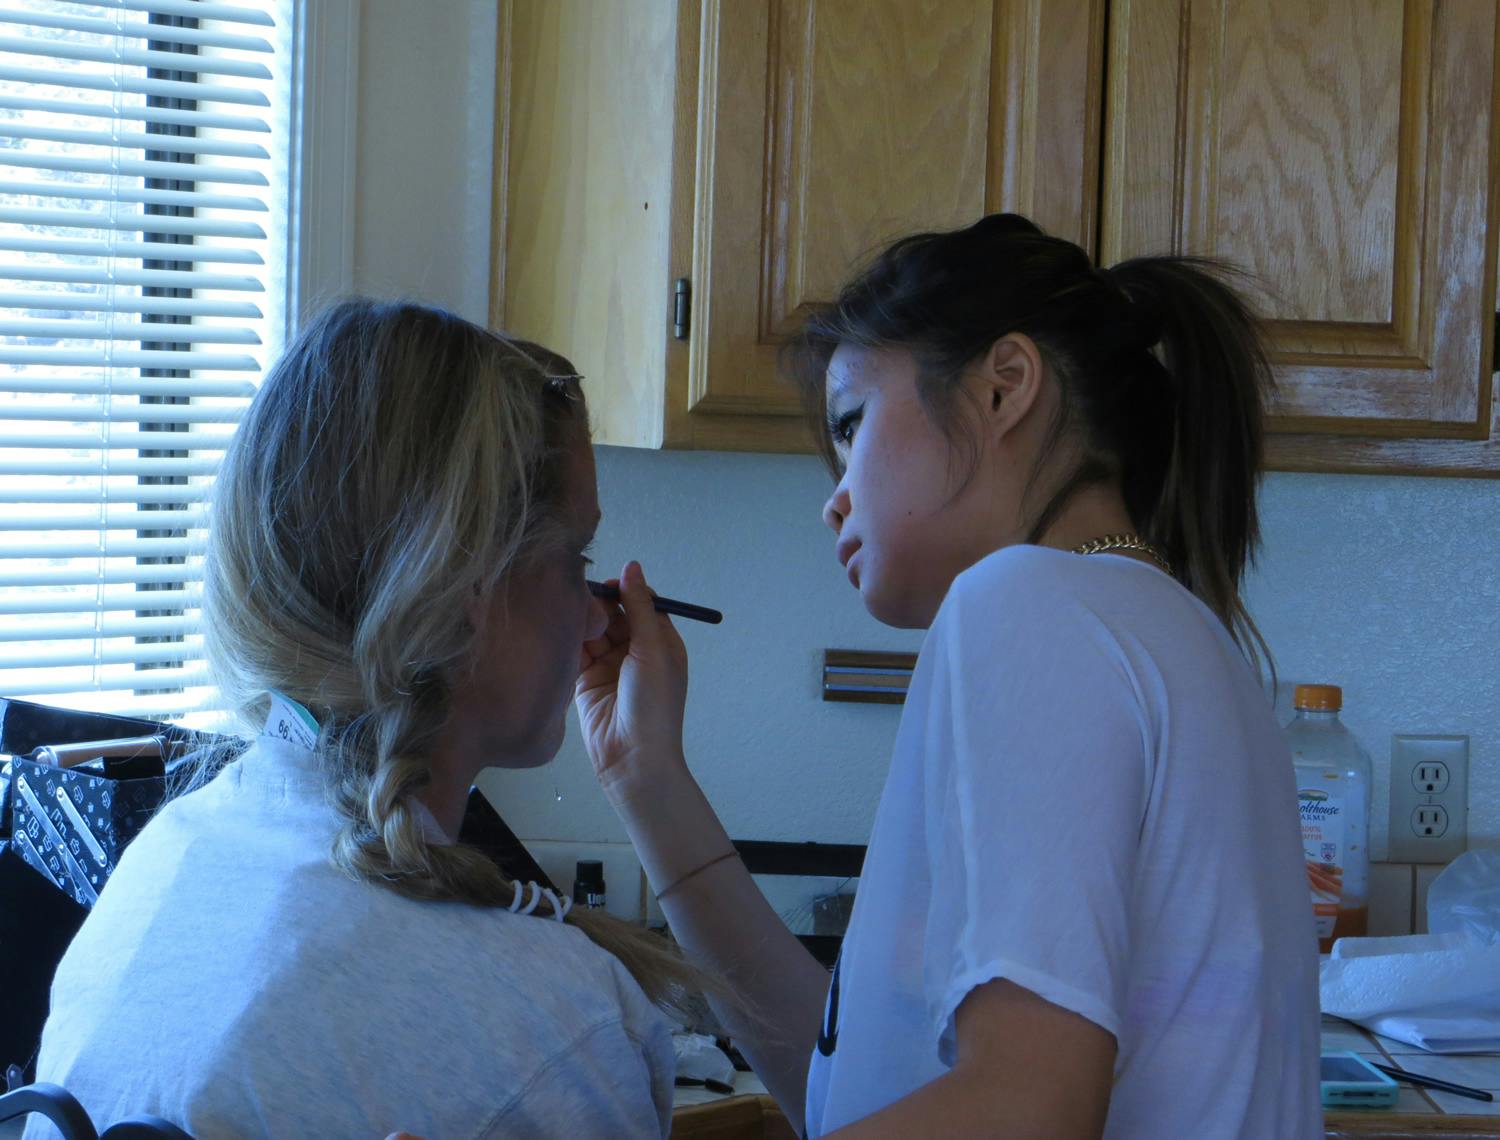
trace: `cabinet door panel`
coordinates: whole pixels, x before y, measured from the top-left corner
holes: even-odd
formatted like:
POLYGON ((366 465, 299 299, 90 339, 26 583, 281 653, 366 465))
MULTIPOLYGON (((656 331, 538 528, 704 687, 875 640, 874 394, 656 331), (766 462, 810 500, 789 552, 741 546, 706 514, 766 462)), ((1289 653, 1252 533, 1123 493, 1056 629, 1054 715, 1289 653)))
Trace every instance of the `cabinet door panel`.
POLYGON ((853 266, 889 240, 915 229, 957 227, 999 208, 1025 211, 1050 230, 1092 246, 1098 163, 1104 0, 703 0, 698 54, 696 188, 690 272, 695 288, 694 325, 679 403, 669 391, 669 440, 699 446, 736 446, 736 435, 766 447, 767 436, 750 418, 785 419, 799 412, 795 397, 776 377, 776 346, 807 305, 829 300, 853 266))
POLYGON ((1492 205, 1495 156, 1496 6, 1492 0, 1335 0, 1311 5, 1275 0, 1114 0, 1111 18, 1100 254, 1105 263, 1144 253, 1183 252, 1221 256, 1249 270, 1265 284, 1257 299, 1268 316, 1279 380, 1274 426, 1282 430, 1481 439, 1490 433, 1489 378, 1494 285, 1492 205))
POLYGON ((988 121, 989 14, 985 0, 944 0, 935 4, 841 4, 804 0, 775 6, 774 89, 769 127, 774 152, 768 199, 769 258, 783 264, 771 275, 773 328, 804 304, 831 297, 850 267, 865 256, 873 245, 918 227, 947 228, 975 219, 984 208, 988 121))

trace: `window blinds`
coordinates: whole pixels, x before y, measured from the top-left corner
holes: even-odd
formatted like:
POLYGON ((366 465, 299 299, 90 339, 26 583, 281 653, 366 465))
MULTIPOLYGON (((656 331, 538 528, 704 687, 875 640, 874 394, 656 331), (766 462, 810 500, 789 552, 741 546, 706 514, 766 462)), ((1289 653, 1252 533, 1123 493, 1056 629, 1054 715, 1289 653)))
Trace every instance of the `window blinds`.
POLYGON ((225 442, 282 339, 287 236, 291 0, 107 0, 0 0, 0 694, 71 707, 201 722, 215 708, 198 631, 206 500, 225 442))

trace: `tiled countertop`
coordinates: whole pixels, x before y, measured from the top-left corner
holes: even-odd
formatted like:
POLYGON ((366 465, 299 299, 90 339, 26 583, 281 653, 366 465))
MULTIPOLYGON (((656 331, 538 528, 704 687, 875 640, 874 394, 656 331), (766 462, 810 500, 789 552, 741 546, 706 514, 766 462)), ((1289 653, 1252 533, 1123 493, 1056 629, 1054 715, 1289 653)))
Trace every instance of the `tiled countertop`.
MULTIPOLYGON (((1370 1060, 1495 1093, 1497 1101, 1485 1102, 1401 1084, 1398 1103, 1389 1109, 1353 1109, 1327 1113, 1327 1136, 1387 1140, 1407 1137, 1440 1138, 1452 1136, 1500 1137, 1500 1054, 1472 1055, 1435 1055, 1335 1019, 1325 1018, 1322 1029, 1323 1050, 1352 1050, 1370 1060)), ((781 1137, 794 1135, 768 1098, 760 1081, 753 1074, 739 1073, 734 1094, 716 1094, 699 1087, 677 1089, 674 1101, 678 1114, 676 1135, 690 1136, 781 1137), (758 1101, 758 1109, 736 1127, 708 1106, 722 1103, 727 1111, 733 1101, 743 1110, 758 1101)))
POLYGON ((759 1095, 769 1095, 761 1080, 752 1072, 735 1072, 734 1077, 734 1093, 724 1094, 712 1092, 701 1086, 692 1086, 678 1087, 674 1090, 674 1108, 711 1103, 736 1096, 759 1095))
POLYGON ((1370 1060, 1495 1093, 1496 1101, 1484 1102, 1448 1093, 1416 1088, 1402 1084, 1398 1104, 1392 1109, 1353 1110, 1343 1115, 1374 1116, 1387 1112, 1495 1117, 1494 1128, 1500 1133, 1500 1054, 1460 1055, 1431 1054, 1409 1044, 1373 1034, 1359 1026, 1325 1017, 1322 1029, 1323 1050, 1351 1050, 1370 1060))

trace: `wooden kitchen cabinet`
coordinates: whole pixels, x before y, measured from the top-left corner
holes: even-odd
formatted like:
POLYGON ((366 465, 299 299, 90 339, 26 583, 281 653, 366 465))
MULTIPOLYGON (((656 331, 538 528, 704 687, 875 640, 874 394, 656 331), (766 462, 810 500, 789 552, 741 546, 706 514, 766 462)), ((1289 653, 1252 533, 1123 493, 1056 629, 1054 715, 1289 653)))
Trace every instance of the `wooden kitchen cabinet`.
POLYGON ((1495 0, 1366 0, 1309 4, 1285 0, 1111 0, 1099 252, 1105 265, 1136 254, 1170 251, 1223 257, 1249 270, 1267 286, 1258 299, 1267 317, 1278 379, 1270 452, 1273 466, 1297 469, 1443 470, 1500 473, 1500 446, 1492 398, 1497 167, 1495 0))
POLYGON ((960 225, 992 210, 1017 210, 1112 261, 1150 251, 1204 253, 1236 260, 1261 278, 1280 388, 1272 411, 1271 465, 1287 469, 1500 473, 1500 408, 1492 398, 1497 188, 1496 0, 1020 0, 502 0, 497 145, 494 322, 568 352, 586 377, 600 443, 764 451, 811 450, 794 394, 776 378, 776 344, 804 305, 826 299, 855 262, 889 238, 916 228, 960 225), (674 286, 682 278, 692 293, 687 339, 673 336, 674 286))
POLYGON ((804 305, 830 298, 851 265, 886 241, 914 229, 957 226, 997 209, 1020 209, 1053 231, 1091 244, 1098 172, 1105 0, 588 0, 506 0, 502 7, 495 323, 556 346, 585 374, 600 443, 768 451, 811 451, 796 395, 777 375, 777 343, 804 305), (679 340, 672 330, 677 280, 691 288, 690 334, 679 340))

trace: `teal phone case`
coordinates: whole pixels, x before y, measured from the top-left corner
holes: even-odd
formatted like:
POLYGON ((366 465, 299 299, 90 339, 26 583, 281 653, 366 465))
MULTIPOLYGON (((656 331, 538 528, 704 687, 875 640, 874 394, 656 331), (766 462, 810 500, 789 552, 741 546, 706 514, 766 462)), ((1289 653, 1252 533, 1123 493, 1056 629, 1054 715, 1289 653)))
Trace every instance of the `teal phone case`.
POLYGON ((1376 1069, 1356 1053, 1351 1051, 1329 1051, 1321 1053, 1320 1068, 1321 1101, 1325 1108, 1381 1108, 1395 1106, 1399 1096, 1399 1085, 1392 1078, 1376 1069))

